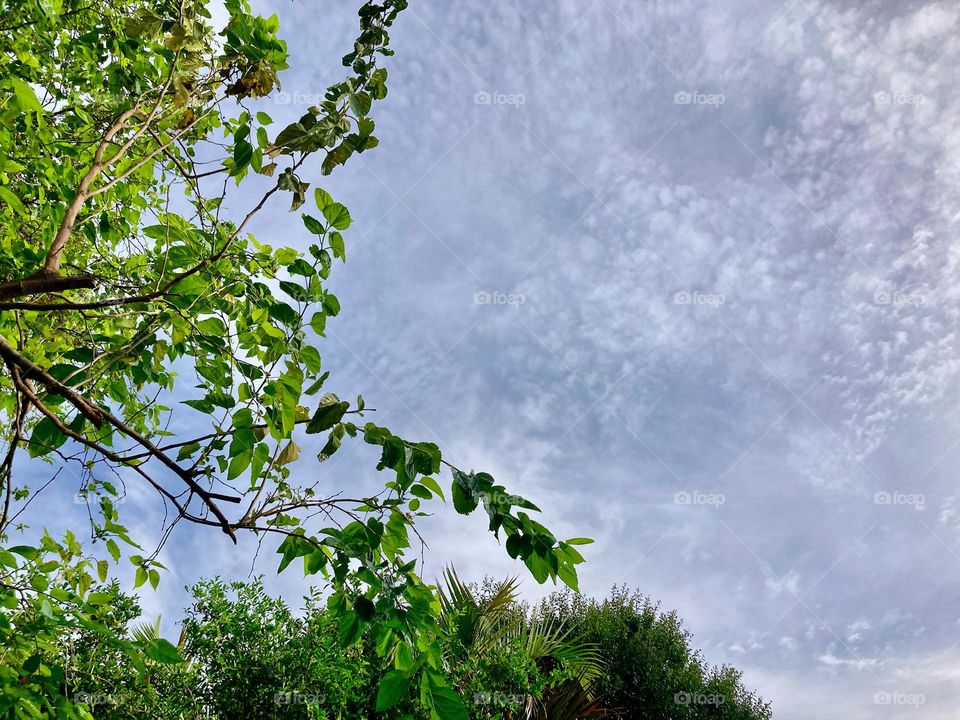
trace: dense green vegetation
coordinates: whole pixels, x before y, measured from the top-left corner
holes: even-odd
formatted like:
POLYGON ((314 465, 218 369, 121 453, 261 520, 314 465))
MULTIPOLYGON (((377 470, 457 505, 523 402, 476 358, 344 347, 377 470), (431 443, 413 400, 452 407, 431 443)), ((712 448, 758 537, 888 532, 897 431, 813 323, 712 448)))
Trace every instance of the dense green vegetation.
MULTIPOLYGON (((571 592, 557 593, 531 607, 517 600, 514 580, 469 587, 449 573, 443 588, 442 646, 452 668, 452 685, 465 700, 469 717, 480 719, 522 718, 548 720, 596 717, 648 718, 655 720, 722 718, 733 720, 768 720, 770 708, 744 687, 734 669, 710 667, 691 647, 691 639, 674 614, 661 612, 645 598, 617 587, 605 601, 594 601, 571 592)), ((344 649, 337 638, 337 621, 317 595, 307 596, 303 613, 293 613, 283 601, 267 596, 260 581, 226 583, 216 580, 198 584, 183 621, 179 647, 188 664, 151 664, 144 675, 94 633, 83 632, 59 644, 60 662, 67 668, 69 692, 93 702, 95 715, 106 720, 178 718, 358 718, 374 716, 378 680, 384 668, 369 632, 358 643, 344 649)), ((115 585, 105 589, 115 599, 103 608, 103 621, 121 625, 139 617, 135 599, 119 593, 115 585)), ((387 718, 429 718, 416 693, 405 688, 387 718)), ((155 633, 149 625, 134 625, 133 635, 155 633)))

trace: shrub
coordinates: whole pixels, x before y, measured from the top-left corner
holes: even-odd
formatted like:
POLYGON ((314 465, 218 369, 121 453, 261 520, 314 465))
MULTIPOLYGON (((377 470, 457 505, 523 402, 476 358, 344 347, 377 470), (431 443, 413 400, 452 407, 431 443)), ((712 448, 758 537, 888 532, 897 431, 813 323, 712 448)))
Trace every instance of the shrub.
POLYGON ((770 705, 743 686, 740 672, 730 667, 711 667, 691 645, 691 635, 683 627, 675 612, 664 612, 648 598, 625 587, 614 587, 609 597, 600 602, 569 591, 553 593, 536 606, 534 613, 576 629, 583 641, 596 645, 606 664, 605 672, 595 687, 605 706, 616 709, 628 718, 641 717, 647 720, 682 720, 697 718, 728 718, 732 720, 768 720, 771 716, 770 705))

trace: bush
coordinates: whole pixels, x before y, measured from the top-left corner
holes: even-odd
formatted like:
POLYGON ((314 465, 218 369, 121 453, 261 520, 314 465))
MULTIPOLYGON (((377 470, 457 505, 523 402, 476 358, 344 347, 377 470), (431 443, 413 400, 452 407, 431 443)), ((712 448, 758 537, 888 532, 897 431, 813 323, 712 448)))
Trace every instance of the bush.
POLYGON ((305 616, 296 617, 281 599, 268 597, 260 579, 249 583, 214 580, 201 582, 193 588, 194 604, 188 609, 184 625, 184 655, 202 668, 202 680, 198 689, 204 704, 216 717, 267 720, 275 718, 315 718, 326 719, 364 717, 369 710, 370 698, 376 694, 376 678, 371 674, 373 653, 365 653, 363 646, 341 647, 336 620, 308 597, 305 616))
POLYGON ((605 672, 595 688, 605 706, 620 711, 625 718, 642 717, 646 720, 682 720, 700 718, 728 718, 732 720, 768 720, 771 716, 770 705, 743 686, 740 672, 730 667, 710 667, 690 645, 691 637, 674 612, 663 612, 647 597, 623 587, 614 587, 608 598, 598 601, 568 591, 554 593, 536 606, 535 613, 574 628, 583 640, 596 645, 606 664, 605 672))

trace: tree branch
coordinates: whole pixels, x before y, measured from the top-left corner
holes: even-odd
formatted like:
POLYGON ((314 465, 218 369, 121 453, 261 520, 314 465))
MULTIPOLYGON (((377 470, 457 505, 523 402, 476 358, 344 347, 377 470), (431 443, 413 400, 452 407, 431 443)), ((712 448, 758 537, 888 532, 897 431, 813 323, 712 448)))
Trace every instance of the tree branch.
POLYGON ((104 135, 94 155, 93 162, 81 181, 76 195, 68 207, 63 220, 47 253, 44 263, 43 270, 51 274, 58 274, 62 255, 73 230, 73 226, 80 210, 88 197, 88 192, 91 185, 106 165, 104 161, 104 156, 114 136, 121 131, 127 120, 139 111, 139 104, 120 114, 104 135))
POLYGON ((94 275, 85 273, 71 276, 62 276, 57 272, 52 272, 42 269, 32 275, 16 280, 0 283, 0 300, 28 295, 60 292, 75 289, 91 289, 95 287, 96 279, 94 275))

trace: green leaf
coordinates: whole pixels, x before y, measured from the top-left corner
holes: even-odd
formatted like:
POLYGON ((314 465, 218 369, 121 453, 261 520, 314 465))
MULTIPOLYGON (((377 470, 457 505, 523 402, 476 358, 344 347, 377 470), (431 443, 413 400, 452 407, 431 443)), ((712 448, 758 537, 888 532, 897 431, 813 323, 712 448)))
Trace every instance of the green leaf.
POLYGON ((332 251, 335 257, 345 262, 346 258, 344 241, 342 235, 338 232, 335 231, 330 233, 328 240, 332 251))
POLYGON ((332 226, 338 230, 345 230, 351 225, 351 218, 348 209, 343 205, 337 202, 333 202, 326 205, 322 208, 322 213, 325 218, 332 226))
POLYGON ((428 500, 432 498, 432 494, 429 489, 420 484, 416 484, 410 487, 410 493, 417 497, 422 498, 420 499, 428 500))
POLYGON ((354 602, 354 610, 361 619, 367 621, 371 620, 374 616, 375 608, 374 603, 364 596, 358 596, 354 602))
POLYGON ((576 569, 571 565, 561 564, 558 569, 557 573, 560 580, 575 592, 579 592, 578 585, 578 579, 576 569))
POLYGON ((28 448, 29 453, 31 457, 39 457, 48 454, 65 443, 68 438, 56 425, 49 417, 44 416, 36 424, 31 435, 28 448))
POLYGON ((128 36, 133 37, 154 37, 162 29, 162 18, 152 11, 146 8, 142 8, 137 15, 129 18, 125 21, 124 29, 128 36))
POLYGON ((299 327, 299 315, 291 306, 286 303, 279 302, 271 305, 268 310, 269 316, 273 319, 277 320, 285 325, 292 327, 299 327))
POLYGON ((138 588, 144 584, 147 580, 148 576, 146 568, 141 566, 136 569, 135 577, 134 588, 138 588))
POLYGON ((31 546, 23 545, 9 547, 10 553, 15 553, 28 560, 34 560, 39 557, 39 553, 37 549, 31 546))
POLYGON ((157 638, 150 641, 144 645, 143 649, 147 657, 157 662, 168 664, 182 663, 184 661, 174 645, 162 638, 157 638))
POLYGON ((338 636, 341 645, 345 647, 353 644, 360 636, 362 632, 362 625, 359 617, 356 612, 351 610, 345 612, 341 617, 338 624, 338 636))
POLYGON ((300 456, 300 448, 296 443, 291 440, 280 453, 275 464, 281 466, 295 461, 300 456))
POLYGON ((369 113, 372 103, 372 99, 367 93, 354 93, 350 95, 349 102, 352 111, 359 119, 365 116, 369 113))
POLYGON ((311 346, 303 346, 300 351, 301 358, 308 371, 312 373, 317 373, 321 370, 322 362, 321 357, 317 349, 311 346))
POLYGON ((306 129, 299 123, 293 123, 279 133, 274 142, 277 147, 295 149, 303 142, 307 134, 306 129))
POLYGON ((240 476, 250 465, 252 457, 252 453, 248 448, 230 459, 227 475, 227 480, 232 480, 240 476))
POLYGON ((321 462, 325 461, 337 451, 341 445, 345 429, 344 424, 337 424, 331 432, 325 445, 318 455, 318 460, 321 462))
POLYGON ((332 196, 322 188, 315 188, 314 194, 317 207, 322 212, 325 207, 333 202, 332 196))
POLYGON ((198 330, 205 334, 221 337, 227 333, 227 327, 223 321, 216 317, 210 317, 199 321, 196 324, 198 330))
POLYGON ((182 446, 179 450, 177 456, 177 461, 181 461, 194 455, 200 448, 200 443, 196 442, 182 446))
POLYGON ((322 223, 314 217, 307 214, 302 214, 302 220, 307 230, 313 234, 321 236, 325 233, 325 229, 322 223))
POLYGON ((506 549, 509 556, 515 559, 519 556, 524 557, 530 552, 531 544, 529 538, 520 534, 515 534, 508 537, 506 543, 506 549))
POLYGON ((325 329, 326 319, 325 313, 321 312, 316 312, 312 317, 310 323, 311 329, 318 335, 323 335, 325 329))
POLYGON ((119 561, 121 553, 117 544, 113 539, 108 539, 106 542, 106 547, 115 562, 119 561))
POLYGON ((426 476, 421 478, 419 482, 427 487, 431 490, 443 500, 445 500, 445 496, 438 482, 433 478, 429 476, 426 476))
POLYGON ((11 207, 21 217, 27 217, 28 214, 19 197, 5 186, 0 185, 0 200, 11 207))
POLYGON ((380 682, 376 700, 376 712, 382 712, 395 706, 408 692, 409 681, 405 674, 399 670, 391 670, 384 675, 380 682))
POLYGON ((49 580, 43 575, 32 575, 30 578, 30 584, 33 589, 39 592, 43 592, 47 590, 49 586, 49 580))
POLYGON ((270 457, 270 453, 269 446, 265 443, 260 443, 256 446, 251 463, 251 486, 256 487, 260 479, 261 473, 270 457))
POLYGON ((454 480, 452 484, 452 496, 455 510, 459 513, 464 515, 468 515, 474 511, 478 505, 478 499, 467 486, 465 476, 458 471, 454 471, 454 480))
POLYGON ((284 570, 294 558, 308 555, 316 550, 315 546, 301 535, 296 534, 287 536, 278 548, 277 552, 283 555, 278 570, 278 574, 284 570))
POLYGON ((536 553, 532 553, 524 559, 526 565, 538 583, 544 583, 549 576, 549 568, 543 558, 536 553))
POLYGON ((288 272, 293 275, 298 275, 306 277, 311 277, 316 274, 316 270, 307 262, 303 258, 299 258, 287 267, 288 272))
POLYGON ((253 146, 247 140, 241 140, 235 143, 233 157, 233 166, 230 172, 230 176, 236 176, 245 170, 250 163, 253 155, 253 146))
POLYGON ((327 315, 334 317, 338 315, 341 307, 338 298, 331 293, 325 293, 322 302, 323 307, 327 315))
POLYGON ((28 83, 21 79, 16 77, 9 77, 4 80, 0 84, 12 90, 16 104, 20 109, 26 112, 42 111, 43 107, 33 90, 28 83))
POLYGON ((325 554, 320 550, 315 550, 304 557, 304 571, 306 575, 310 575, 315 574, 325 566, 328 560, 325 554))
POLYGON ((453 689, 446 687, 431 687, 430 694, 433 706, 440 720, 470 720, 465 706, 460 698, 453 689))
POLYGON ((339 402, 336 401, 336 396, 333 396, 334 400, 325 404, 320 405, 307 425, 306 434, 314 434, 322 432, 329 429, 338 423, 349 408, 349 403, 345 401, 339 402))

